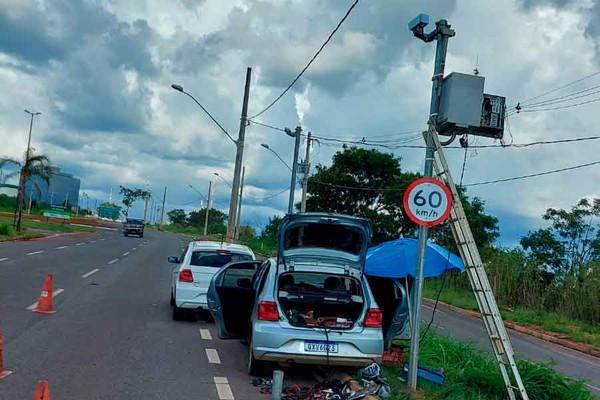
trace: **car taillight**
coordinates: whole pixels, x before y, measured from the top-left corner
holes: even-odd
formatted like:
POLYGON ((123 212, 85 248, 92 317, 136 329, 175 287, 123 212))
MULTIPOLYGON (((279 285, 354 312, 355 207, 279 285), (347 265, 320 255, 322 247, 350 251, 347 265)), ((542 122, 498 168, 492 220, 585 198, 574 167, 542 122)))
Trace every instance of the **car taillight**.
POLYGON ((180 271, 179 276, 179 281, 182 282, 193 282, 193 278, 192 271, 189 269, 184 269, 180 271))
POLYGON ((279 314, 277 306, 275 302, 271 301, 262 301, 258 307, 258 319, 264 321, 279 321, 279 314))
POLYGON ((382 325, 382 314, 379 308, 370 308, 367 312, 364 322, 364 326, 367 327, 381 327, 382 325))

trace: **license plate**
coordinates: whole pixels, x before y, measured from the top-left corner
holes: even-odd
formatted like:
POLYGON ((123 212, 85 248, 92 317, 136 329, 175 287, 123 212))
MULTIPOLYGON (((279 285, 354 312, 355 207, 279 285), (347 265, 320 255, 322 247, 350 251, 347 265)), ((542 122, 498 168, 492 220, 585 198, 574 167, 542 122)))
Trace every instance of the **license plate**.
POLYGON ((339 348, 337 342, 313 341, 305 341, 304 346, 305 351, 309 352, 320 353, 338 353, 339 348))

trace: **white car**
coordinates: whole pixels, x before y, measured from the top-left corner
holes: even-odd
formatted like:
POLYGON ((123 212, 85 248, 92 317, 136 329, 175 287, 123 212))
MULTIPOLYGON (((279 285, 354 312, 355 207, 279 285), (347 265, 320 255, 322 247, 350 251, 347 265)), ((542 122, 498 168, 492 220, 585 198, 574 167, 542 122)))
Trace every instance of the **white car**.
POLYGON ((203 309, 208 310, 207 299, 206 295, 212 278, 219 271, 222 266, 232 262, 255 260, 255 256, 251 249, 242 245, 218 242, 204 241, 191 241, 180 259, 174 256, 168 257, 168 262, 176 264, 171 275, 171 297, 170 302, 173 307, 173 320, 180 320, 184 318, 185 309, 203 309))

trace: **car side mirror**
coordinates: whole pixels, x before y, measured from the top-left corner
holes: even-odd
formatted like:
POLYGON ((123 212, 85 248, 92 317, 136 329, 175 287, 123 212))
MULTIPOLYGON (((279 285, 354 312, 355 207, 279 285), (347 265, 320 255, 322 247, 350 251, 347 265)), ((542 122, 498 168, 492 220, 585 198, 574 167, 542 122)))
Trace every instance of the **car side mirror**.
POLYGON ((239 278, 237 281, 237 286, 240 288, 244 288, 248 289, 252 287, 252 282, 250 278, 239 278))
POLYGON ((179 258, 175 256, 169 256, 168 258, 168 262, 170 263, 177 264, 180 262, 179 258))

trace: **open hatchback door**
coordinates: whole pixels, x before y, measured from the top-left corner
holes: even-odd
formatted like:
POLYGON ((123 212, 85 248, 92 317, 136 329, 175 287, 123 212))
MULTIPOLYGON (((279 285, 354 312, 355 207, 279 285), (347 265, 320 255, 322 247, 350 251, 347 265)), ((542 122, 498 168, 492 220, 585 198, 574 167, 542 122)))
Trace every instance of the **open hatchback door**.
POLYGON ((278 268, 282 268, 286 271, 295 271, 329 273, 340 273, 357 277, 362 276, 365 266, 367 249, 371 236, 371 225, 369 220, 343 215, 323 213, 302 213, 298 214, 289 214, 284 217, 279 229, 278 248, 278 268))
POLYGON ((249 327, 251 314, 254 306, 256 293, 254 276, 262 262, 253 260, 232 263, 225 265, 215 274, 211 281, 207 295, 207 301, 209 309, 215 321, 219 337, 223 339, 230 339, 245 338, 249 327))

